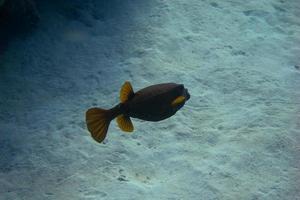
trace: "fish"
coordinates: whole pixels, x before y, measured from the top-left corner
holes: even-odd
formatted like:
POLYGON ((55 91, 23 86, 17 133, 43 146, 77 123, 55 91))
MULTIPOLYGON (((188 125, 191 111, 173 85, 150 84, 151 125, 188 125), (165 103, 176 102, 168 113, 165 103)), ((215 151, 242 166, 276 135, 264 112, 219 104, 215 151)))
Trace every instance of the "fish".
POLYGON ((134 132, 134 127, 131 118, 137 118, 146 121, 157 122, 168 118, 172 116, 180 109, 181 109, 190 98, 190 94, 183 84, 169 83, 162 83, 149 86, 142 89, 136 92, 135 93, 130 82, 126 81, 122 86, 120 92, 120 103, 117 105, 110 109, 105 109, 97 107, 90 108, 86 112, 86 123, 88 131, 90 132, 93 139, 99 143, 101 143, 106 137, 108 130, 111 121, 116 118, 117 124, 122 131, 127 132, 134 132))

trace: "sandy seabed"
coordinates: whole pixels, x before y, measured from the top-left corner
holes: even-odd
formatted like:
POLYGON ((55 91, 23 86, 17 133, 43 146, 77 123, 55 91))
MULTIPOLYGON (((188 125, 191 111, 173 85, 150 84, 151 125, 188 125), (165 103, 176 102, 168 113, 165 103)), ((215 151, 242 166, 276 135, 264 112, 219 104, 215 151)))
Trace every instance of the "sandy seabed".
POLYGON ((32 34, 14 39, 0 56, 0 200, 41 200, 144 199, 261 200, 300 200, 300 68, 300 4, 298 0, 255 0, 251 1, 233 0, 221 1, 201 0, 155 0, 143 1, 139 0, 77 1, 38 1, 41 20, 32 34), (118 103, 120 86, 129 79, 135 90, 157 83, 168 82, 182 83, 190 90, 191 98, 176 115, 166 120, 155 123, 132 119, 136 131, 132 134, 124 134, 112 121, 105 144, 98 144, 90 136, 85 124, 85 110, 95 106, 109 108, 118 103))

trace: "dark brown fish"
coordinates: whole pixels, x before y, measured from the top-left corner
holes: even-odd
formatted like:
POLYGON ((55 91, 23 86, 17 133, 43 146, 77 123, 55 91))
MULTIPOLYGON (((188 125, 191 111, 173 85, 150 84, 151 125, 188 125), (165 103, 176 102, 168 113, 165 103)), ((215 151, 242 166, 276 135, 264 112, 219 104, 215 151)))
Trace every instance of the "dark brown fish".
POLYGON ((101 142, 105 139, 110 122, 115 118, 117 118, 117 123, 121 130, 128 132, 132 132, 134 128, 132 123, 130 117, 150 121, 159 121, 170 117, 176 113, 185 103, 190 97, 187 89, 185 89, 183 84, 167 83, 153 85, 140 90, 138 92, 134 93, 130 82, 125 82, 120 91, 120 99, 121 103, 111 109, 107 110, 99 108, 91 108, 86 113, 86 121, 88 129, 93 137, 97 142, 101 142))

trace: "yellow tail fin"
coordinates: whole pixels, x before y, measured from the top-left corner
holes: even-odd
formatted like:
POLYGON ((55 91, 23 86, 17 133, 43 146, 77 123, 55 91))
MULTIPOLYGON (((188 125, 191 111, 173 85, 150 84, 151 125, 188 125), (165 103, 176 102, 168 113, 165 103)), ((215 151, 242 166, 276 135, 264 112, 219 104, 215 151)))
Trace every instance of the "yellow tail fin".
POLYGON ((98 142, 102 142, 105 138, 107 134, 108 128, 111 120, 109 116, 109 112, 110 111, 99 108, 90 108, 86 113, 86 121, 87 127, 93 138, 94 139, 98 142))
POLYGON ((133 89, 130 83, 131 82, 126 81, 121 88, 120 93, 120 99, 121 103, 123 103, 130 99, 131 96, 132 98, 133 93, 134 95, 133 89))
POLYGON ((126 132, 132 132, 134 129, 133 125, 131 121, 130 117, 123 115, 119 115, 117 118, 117 123, 121 130, 125 131, 126 132))

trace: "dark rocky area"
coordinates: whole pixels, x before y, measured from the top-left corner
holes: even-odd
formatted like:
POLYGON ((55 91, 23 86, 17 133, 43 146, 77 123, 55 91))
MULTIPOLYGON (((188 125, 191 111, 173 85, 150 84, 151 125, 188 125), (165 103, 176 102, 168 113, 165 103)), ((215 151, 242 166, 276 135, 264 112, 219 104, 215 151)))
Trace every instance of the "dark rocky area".
POLYGON ((39 14, 35 2, 31 0, 2 0, 0 3, 0 31, 1 29, 0 36, 0 50, 3 50, 8 43, 11 38, 17 35, 23 35, 27 33, 34 28, 37 24, 39 20, 39 14))

